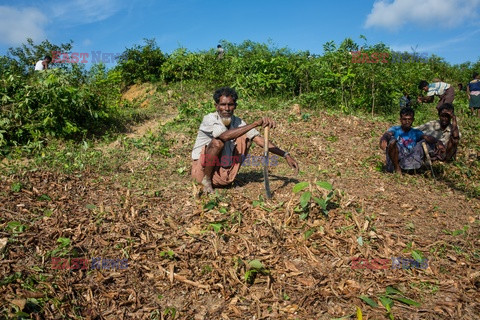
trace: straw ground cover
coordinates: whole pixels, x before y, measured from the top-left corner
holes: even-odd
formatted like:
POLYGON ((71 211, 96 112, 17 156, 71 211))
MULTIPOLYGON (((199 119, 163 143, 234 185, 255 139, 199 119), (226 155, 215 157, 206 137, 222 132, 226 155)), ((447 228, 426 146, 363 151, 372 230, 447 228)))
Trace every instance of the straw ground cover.
MULTIPOLYGON (((279 127, 272 132, 272 140, 295 156, 301 167, 300 175, 294 176, 283 160, 270 169, 273 200, 264 200, 261 167, 243 167, 233 187, 219 190, 216 196, 196 198, 197 190, 189 178, 190 154, 200 117, 211 108, 210 94, 159 91, 151 100, 156 110, 146 129, 141 124, 111 141, 88 142, 80 146, 64 145, 52 146, 36 158, 27 160, 3 159, 0 189, 0 275, 0 305, 3 319, 18 316, 35 319, 314 319, 357 318, 359 309, 365 319, 472 319, 480 313, 479 235, 480 207, 474 177, 478 177, 478 164, 468 132, 455 164, 436 165, 437 180, 428 173, 400 176, 378 171, 384 157, 378 148, 379 135, 392 123, 311 110, 291 111, 288 103, 272 112, 258 101, 244 101, 236 113, 248 121, 267 114, 278 121, 279 127), (128 258, 128 269, 52 270, 52 258, 128 258), (397 257, 428 259, 428 269, 366 268, 352 269, 352 260, 359 257, 370 260, 397 257), (309 192, 316 197, 326 199, 330 191, 317 185, 318 181, 332 185, 333 192, 325 208, 312 200, 307 204, 308 216, 303 216, 302 193, 309 192), (294 186, 308 181, 305 190, 293 192, 294 186)), ((261 155, 260 147, 252 149, 253 155, 261 155)), ((469 119, 461 120, 466 127, 469 119)))

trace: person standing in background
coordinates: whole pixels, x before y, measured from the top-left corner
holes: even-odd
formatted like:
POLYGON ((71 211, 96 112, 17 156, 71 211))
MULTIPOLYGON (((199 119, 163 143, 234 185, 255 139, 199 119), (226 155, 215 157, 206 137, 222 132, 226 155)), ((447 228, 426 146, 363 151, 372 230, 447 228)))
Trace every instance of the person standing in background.
POLYGON ((42 60, 37 61, 36 65, 35 66, 35 71, 47 70, 48 68, 49 63, 51 63, 52 59, 50 56, 44 56, 46 57, 42 60))
POLYGON ((217 46, 217 60, 222 60, 224 57, 224 50, 220 44, 218 45, 217 46))
POLYGON ((480 75, 476 72, 474 72, 472 78, 473 76, 473 80, 469 82, 468 86, 467 87, 467 94, 469 102, 469 106, 472 114, 472 116, 476 110, 477 116, 478 117, 480 116, 479 112, 480 108, 480 75))

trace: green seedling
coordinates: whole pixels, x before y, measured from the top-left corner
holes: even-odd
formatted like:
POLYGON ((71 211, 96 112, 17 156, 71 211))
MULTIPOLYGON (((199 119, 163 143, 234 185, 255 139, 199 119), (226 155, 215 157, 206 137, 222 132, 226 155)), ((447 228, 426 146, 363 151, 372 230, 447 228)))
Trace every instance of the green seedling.
POLYGON ((15 221, 11 221, 7 223, 7 230, 13 234, 16 234, 24 232, 26 230, 27 226, 22 224, 21 222, 15 221))
POLYGON ((165 319, 175 319, 176 315, 176 311, 177 312, 175 307, 168 307, 164 310, 163 314, 165 317, 165 319))
POLYGON ((12 192, 20 192, 23 186, 22 183, 18 182, 14 182, 14 184, 13 182, 10 188, 12 192))
POLYGON ((57 241, 60 244, 55 249, 48 253, 47 252, 47 256, 54 257, 64 257, 69 255, 69 250, 71 242, 72 241, 68 238, 59 237, 57 241))
POLYGON ((246 264, 247 266, 247 270, 245 273, 244 278, 245 282, 249 284, 253 284, 257 275, 260 274, 265 275, 269 275, 270 271, 264 267, 264 265, 258 260, 251 260, 246 264))
POLYGON ((171 250, 167 250, 169 251, 161 251, 159 255, 160 255, 160 257, 171 260, 175 260, 175 253, 171 250))
MULTIPOLYGON (((384 307, 387 313, 388 318, 392 320, 394 319, 392 309, 394 305, 394 300, 410 306, 420 307, 420 303, 410 299, 406 298, 403 293, 399 290, 390 286, 386 286, 385 293, 378 296, 378 299, 383 307, 384 307)), ((364 302, 373 308, 377 308, 379 305, 376 301, 369 297, 364 295, 358 297, 364 302)))
POLYGON ((328 215, 328 206, 334 194, 333 187, 330 183, 323 181, 317 181, 313 186, 307 182, 301 182, 295 185, 292 189, 294 193, 299 193, 303 191, 300 195, 299 201, 299 205, 295 207, 294 211, 300 213, 300 219, 303 220, 308 218, 311 208, 318 207, 324 215, 328 215), (328 192, 326 195, 320 194, 320 190, 325 190, 328 192), (304 191, 304 190, 308 188, 308 191, 304 191), (316 187, 314 190, 314 186, 316 187))

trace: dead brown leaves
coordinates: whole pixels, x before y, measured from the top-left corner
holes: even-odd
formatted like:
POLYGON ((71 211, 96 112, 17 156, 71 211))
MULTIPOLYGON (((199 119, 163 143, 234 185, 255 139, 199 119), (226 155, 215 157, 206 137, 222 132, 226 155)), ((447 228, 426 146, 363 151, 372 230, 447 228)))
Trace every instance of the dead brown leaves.
MULTIPOLYGON (((459 192, 447 193, 448 187, 436 184, 423 177, 395 177, 372 170, 368 157, 377 152, 377 139, 370 138, 372 132, 381 132, 385 125, 366 122, 360 119, 319 114, 306 122, 293 122, 290 128, 297 136, 277 134, 274 141, 281 147, 292 151, 305 173, 300 179, 277 173, 290 171, 284 163, 273 169, 272 187, 274 199, 261 205, 252 204, 263 192, 262 182, 253 169, 242 170, 245 183, 223 190, 216 206, 210 210, 204 209, 207 198, 195 198, 189 178, 175 173, 178 158, 160 159, 168 163, 167 169, 149 169, 143 180, 158 178, 169 183, 156 188, 156 194, 142 188, 142 181, 135 181, 129 187, 125 182, 131 173, 126 171, 100 176, 94 172, 83 172, 81 176, 56 174, 39 170, 2 178, 5 182, 0 187, 0 209, 2 216, 0 239, 10 239, 4 246, 5 257, 0 261, 1 278, 21 272, 21 277, 0 287, 0 302, 10 310, 16 307, 30 312, 29 299, 44 299, 48 301, 38 314, 47 319, 82 316, 88 319, 140 319, 144 318, 171 319, 174 309, 177 319, 328 319, 353 314, 360 305, 366 318, 379 320, 385 316, 384 310, 370 308, 358 299, 358 295, 378 296, 390 285, 399 288, 410 298, 423 304, 419 309, 396 303, 393 312, 396 317, 406 319, 419 312, 421 319, 473 318, 480 313, 479 297, 478 252, 478 201, 466 198, 459 192), (303 222, 293 210, 298 200, 290 191, 297 181, 332 181, 338 193, 327 218, 317 211, 303 222), (52 270, 50 253, 58 247, 59 237, 71 239, 68 255, 74 252, 80 257, 128 258, 128 268, 124 270, 52 270), (429 260, 428 270, 352 270, 352 258, 389 259, 396 256, 410 256, 412 250, 420 250, 429 260), (259 260, 265 268, 249 284, 245 279, 251 260, 259 260), (29 227, 15 235, 5 229, 8 221, 19 221, 29 227), (469 225, 468 233, 455 236, 442 232, 462 229, 464 225, 469 225), (19 192, 12 192, 9 185, 20 179, 25 187, 19 192), (352 147, 351 136, 362 137, 352 147), (309 143, 310 135, 315 138, 315 149, 309 143), (25 288, 26 279, 38 279, 25 288), (305 236, 307 230, 314 230, 309 237, 305 236)), ((174 146, 172 151, 185 159, 189 155, 183 146, 174 146)))

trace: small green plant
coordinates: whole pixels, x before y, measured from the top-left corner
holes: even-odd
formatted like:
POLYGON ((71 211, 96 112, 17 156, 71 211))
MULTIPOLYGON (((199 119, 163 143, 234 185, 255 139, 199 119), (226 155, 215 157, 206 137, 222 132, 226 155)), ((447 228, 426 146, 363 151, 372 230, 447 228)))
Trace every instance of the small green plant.
POLYGON ((423 256, 422 252, 421 252, 418 250, 413 250, 411 253, 413 258, 418 262, 421 263, 425 261, 425 258, 423 256))
POLYGON ((171 250, 167 250, 169 251, 161 251, 160 253, 160 257, 165 258, 171 260, 175 260, 175 253, 171 250))
POLYGON ((41 195, 37 198, 39 201, 50 201, 52 200, 51 197, 45 194, 43 194, 41 195))
POLYGON ((0 281, 0 286, 3 286, 14 282, 18 280, 16 279, 21 279, 22 277, 22 273, 20 272, 15 272, 15 273, 8 276, 6 276, 2 279, 0 281))
POLYGON ((304 239, 307 240, 310 236, 314 234, 316 230, 316 228, 312 228, 308 229, 307 231, 305 231, 304 235, 304 239))
POLYGON ((50 256, 53 257, 64 257, 69 255, 69 250, 71 242, 72 241, 68 238, 61 237, 57 239, 57 243, 59 243, 59 245, 55 249, 50 252, 50 256))
POLYGON ((338 141, 338 137, 334 135, 333 135, 326 137, 326 140, 330 142, 334 142, 338 141))
POLYGON ((259 195, 259 199, 257 200, 253 200, 252 204, 254 208, 255 207, 260 206, 260 207, 264 206, 265 202, 264 204, 264 199, 262 195, 259 195))
POLYGON ((422 282, 415 283, 411 283, 410 286, 410 287, 414 288, 418 288, 425 291, 430 291, 431 294, 435 294, 439 291, 438 280, 437 283, 433 283, 428 281, 423 281, 425 282, 420 281, 422 282))
POLYGON ((304 121, 308 121, 310 119, 311 115, 312 114, 307 113, 303 113, 302 116, 302 120, 304 121))
POLYGON ((288 123, 291 124, 293 122, 295 122, 297 117, 293 114, 290 114, 287 119, 288 123))
POLYGON ((217 206, 217 204, 218 204, 216 199, 215 199, 208 201, 203 207, 203 208, 206 212, 207 211, 211 210, 217 206))
POLYGON ((228 225, 228 221, 226 220, 220 220, 222 221, 218 221, 210 223, 209 222, 209 227, 211 227, 214 231, 216 233, 220 233, 222 229, 225 230, 225 229, 228 225))
POLYGON ((213 270, 213 268, 209 265, 204 265, 202 268, 202 274, 207 274, 212 272, 213 270))
POLYGON ((245 273, 244 278, 245 282, 249 284, 253 284, 257 275, 260 274, 265 275, 269 275, 270 271, 264 267, 264 266, 260 261, 255 259, 255 260, 248 261, 247 266, 247 270, 245 273))
POLYGON ((184 166, 181 167, 176 170, 179 175, 185 175, 187 168, 184 166))
POLYGON ((410 243, 409 241, 406 245, 406 248, 402 250, 402 252, 407 253, 411 251, 413 246, 413 244, 411 240, 410 243))
MULTIPOLYGON (((217 193, 209 197, 209 201, 208 202, 204 204, 203 208, 205 211, 209 211, 219 207, 222 202, 228 203, 223 197, 217 193)), ((224 207, 225 210, 222 210, 221 213, 226 213, 226 210, 224 207)), ((219 212, 221 208, 222 209, 221 207, 219 210, 219 212)))
MULTIPOLYGON (((395 319, 392 312, 392 308, 394 304, 394 300, 405 304, 411 306, 419 307, 420 303, 410 299, 406 298, 404 294, 399 290, 390 286, 386 286, 385 293, 378 296, 378 299, 382 305, 383 305, 387 312, 387 316, 392 320, 395 319)), ((376 308, 380 305, 368 296, 363 295, 358 297, 373 308, 376 308)))
POLYGON ((298 193, 304 190, 308 187, 308 191, 302 192, 299 199, 299 205, 293 211, 300 213, 300 219, 304 220, 308 218, 311 209, 317 206, 321 211, 324 215, 328 215, 328 206, 334 194, 333 187, 330 183, 323 181, 318 181, 313 185, 307 182, 301 182, 297 184, 293 187, 293 192, 298 193), (318 194, 320 196, 314 196, 318 194))
POLYGON ((217 210, 222 214, 226 214, 228 212, 226 207, 222 207, 217 210))
POLYGON ((175 319, 176 315, 176 308, 174 307, 166 307, 163 313, 165 317, 165 319, 175 319))
POLYGON ((11 191, 14 192, 20 192, 23 186, 22 187, 22 183, 18 182, 13 182, 15 183, 12 183, 11 187, 11 191))
POLYGON ((469 226, 465 226, 461 229, 459 229, 452 231, 447 230, 443 230, 444 233, 448 235, 457 236, 462 235, 466 235, 469 228, 469 226))
POLYGON ((7 223, 7 230, 13 234, 16 234, 24 232, 26 230, 27 226, 22 224, 21 222, 15 221, 11 221, 7 223))

